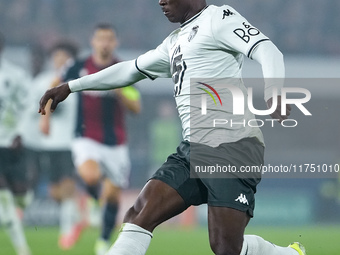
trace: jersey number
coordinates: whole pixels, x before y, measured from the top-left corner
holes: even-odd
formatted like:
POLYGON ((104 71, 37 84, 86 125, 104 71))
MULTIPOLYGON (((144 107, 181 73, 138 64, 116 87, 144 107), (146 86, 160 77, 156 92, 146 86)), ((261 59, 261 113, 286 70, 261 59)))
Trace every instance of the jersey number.
MULTIPOLYGON (((172 79, 175 85, 174 90, 174 95, 176 96, 180 95, 182 87, 183 80, 185 71, 187 68, 185 61, 182 58, 182 54, 179 54, 173 58, 172 65, 172 79)), ((180 50, 176 51, 179 53, 180 50)))

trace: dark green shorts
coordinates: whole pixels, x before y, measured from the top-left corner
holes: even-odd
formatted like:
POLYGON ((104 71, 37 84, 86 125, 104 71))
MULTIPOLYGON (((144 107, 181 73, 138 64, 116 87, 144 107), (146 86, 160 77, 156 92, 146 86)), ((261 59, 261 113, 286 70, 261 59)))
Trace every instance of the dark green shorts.
MULTIPOLYGON (((65 178, 71 178, 75 177, 75 168, 73 163, 71 151, 69 150, 47 151, 39 151, 30 149, 26 149, 26 161, 28 166, 34 174, 34 178, 38 178, 42 176, 46 176, 49 182, 53 183, 57 183, 65 178)), ((35 183, 39 180, 34 180, 35 183)))
POLYGON ((3 187, 9 188, 12 192, 16 194, 20 194, 24 193, 27 189, 27 184, 28 176, 25 167, 25 162, 23 158, 23 149, 15 150, 7 148, 0 148, 0 188, 5 188, 3 187))
POLYGON ((177 152, 169 156, 167 160, 151 178, 162 181, 175 189, 184 200, 187 206, 198 205, 206 203, 210 206, 223 207, 231 208, 246 212, 252 217, 255 205, 255 199, 256 187, 261 179, 260 173, 251 174, 247 175, 234 173, 229 173, 224 176, 219 175, 216 179, 213 175, 206 176, 202 175, 198 175, 193 172, 196 166, 211 165, 228 166, 238 169, 242 166, 259 166, 263 165, 264 149, 263 145, 259 143, 256 138, 246 138, 233 143, 225 143, 215 148, 200 144, 190 143, 187 141, 182 142, 177 148, 177 152))

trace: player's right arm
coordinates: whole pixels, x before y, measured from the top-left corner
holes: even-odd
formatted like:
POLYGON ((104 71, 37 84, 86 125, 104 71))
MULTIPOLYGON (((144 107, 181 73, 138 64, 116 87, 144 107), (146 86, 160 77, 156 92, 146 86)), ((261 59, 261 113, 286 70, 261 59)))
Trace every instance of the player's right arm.
POLYGON ((147 52, 134 60, 120 62, 105 69, 99 72, 79 78, 70 82, 69 85, 71 92, 74 92, 86 90, 109 90, 129 86, 143 79, 148 78, 153 80, 159 77, 171 77, 170 70, 170 64, 168 50, 168 45, 169 41, 167 37, 156 49, 147 52))
POLYGON ((103 70, 94 74, 88 75, 72 81, 64 83, 56 87, 47 90, 43 96, 40 101, 39 113, 43 115, 47 114, 45 108, 47 103, 50 99, 52 100, 51 107, 51 113, 55 110, 58 104, 63 101, 68 97, 70 93, 79 91, 88 90, 108 90, 116 88, 124 87, 135 83, 145 78, 135 67, 134 61, 127 61, 118 63, 103 70))
POLYGON ((51 113, 55 110, 58 104, 66 99, 70 93, 87 90, 109 90, 128 86, 146 78, 154 79, 158 77, 169 77, 170 73, 170 66, 167 51, 167 39, 162 44, 155 49, 148 52, 142 55, 135 60, 120 62, 96 73, 84 76, 80 78, 60 85, 54 88, 47 90, 40 101, 39 112, 43 115, 47 114, 45 108, 47 103, 50 99, 52 100, 51 109, 51 113))
POLYGON ((64 83, 60 85, 51 89, 47 90, 41 99, 39 105, 39 111, 37 111, 43 115, 47 114, 45 109, 47 102, 51 99, 52 101, 50 111, 53 112, 56 108, 59 103, 63 101, 68 97, 71 92, 70 88, 68 83, 64 83))

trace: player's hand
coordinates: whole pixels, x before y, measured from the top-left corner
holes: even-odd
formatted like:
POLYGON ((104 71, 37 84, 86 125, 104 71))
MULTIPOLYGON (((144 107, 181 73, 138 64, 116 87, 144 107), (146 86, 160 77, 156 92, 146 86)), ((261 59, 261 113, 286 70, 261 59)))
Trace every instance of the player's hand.
POLYGON ((44 115, 46 114, 45 107, 47 103, 51 98, 52 102, 50 110, 53 113, 59 103, 65 100, 71 92, 68 83, 64 83, 60 85, 56 87, 50 89, 45 92, 40 101, 39 111, 38 112, 42 114, 40 115, 44 115))
MULTIPOLYGON (((277 106, 274 112, 271 114, 270 115, 273 119, 277 119, 280 123, 284 120, 287 119, 290 114, 291 110, 291 107, 288 103, 286 106, 286 115, 282 115, 281 110, 281 96, 278 96, 277 99, 277 106)), ((273 98, 271 98, 267 101, 267 106, 269 110, 272 106, 273 102, 273 98)))

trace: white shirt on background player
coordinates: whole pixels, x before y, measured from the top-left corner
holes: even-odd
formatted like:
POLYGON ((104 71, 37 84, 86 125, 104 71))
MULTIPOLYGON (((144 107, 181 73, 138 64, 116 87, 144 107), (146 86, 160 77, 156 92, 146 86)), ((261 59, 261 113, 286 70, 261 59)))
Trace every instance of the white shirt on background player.
POLYGON ((47 90, 59 73, 60 72, 49 69, 42 72, 30 81, 31 84, 28 99, 29 103, 26 109, 22 129, 24 145, 29 148, 39 150, 69 150, 71 146, 71 143, 74 137, 75 124, 76 118, 76 104, 77 100, 76 95, 70 95, 69 100, 65 101, 65 105, 61 105, 60 110, 59 107, 51 117, 50 122, 50 128, 49 135, 46 135, 41 132, 39 127, 40 117, 36 110, 36 102, 38 102, 42 94, 47 90))
POLYGON ((20 130, 21 122, 24 110, 26 106, 26 98, 28 90, 27 83, 29 77, 24 70, 8 61, 2 58, 0 61, 0 147, 10 147, 14 138, 18 135, 20 135, 20 130))
MULTIPOLYGON (((261 64, 264 78, 284 78, 284 66, 282 54, 268 38, 231 7, 227 5, 219 7, 211 5, 181 25, 181 27, 173 32, 155 49, 140 56, 134 61, 123 62, 108 68, 98 73, 69 82, 70 88, 72 92, 89 89, 106 89, 120 87, 132 84, 144 78, 141 74, 151 79, 172 77, 175 84, 175 98, 183 129, 183 140, 190 140, 190 112, 190 79, 195 78, 241 78, 241 73, 244 55, 255 60, 261 64)), ((217 143, 237 141, 245 137, 256 137, 263 143, 263 137, 261 131, 257 128, 248 128, 241 125, 236 132, 225 127, 226 136, 217 143)), ((266 79, 265 86, 265 100, 269 99, 272 94, 271 87, 283 87, 281 79, 266 79)), ((195 133, 195 142, 200 141, 200 135, 203 141, 207 130, 202 128, 201 133, 195 133)), ((254 119, 253 115, 247 108, 244 118, 249 119, 254 119)), ((231 112, 227 114, 226 119, 233 117, 231 112)), ((242 91, 246 90, 243 85, 242 91)), ((214 146, 219 144, 212 144, 208 144, 214 146)))

